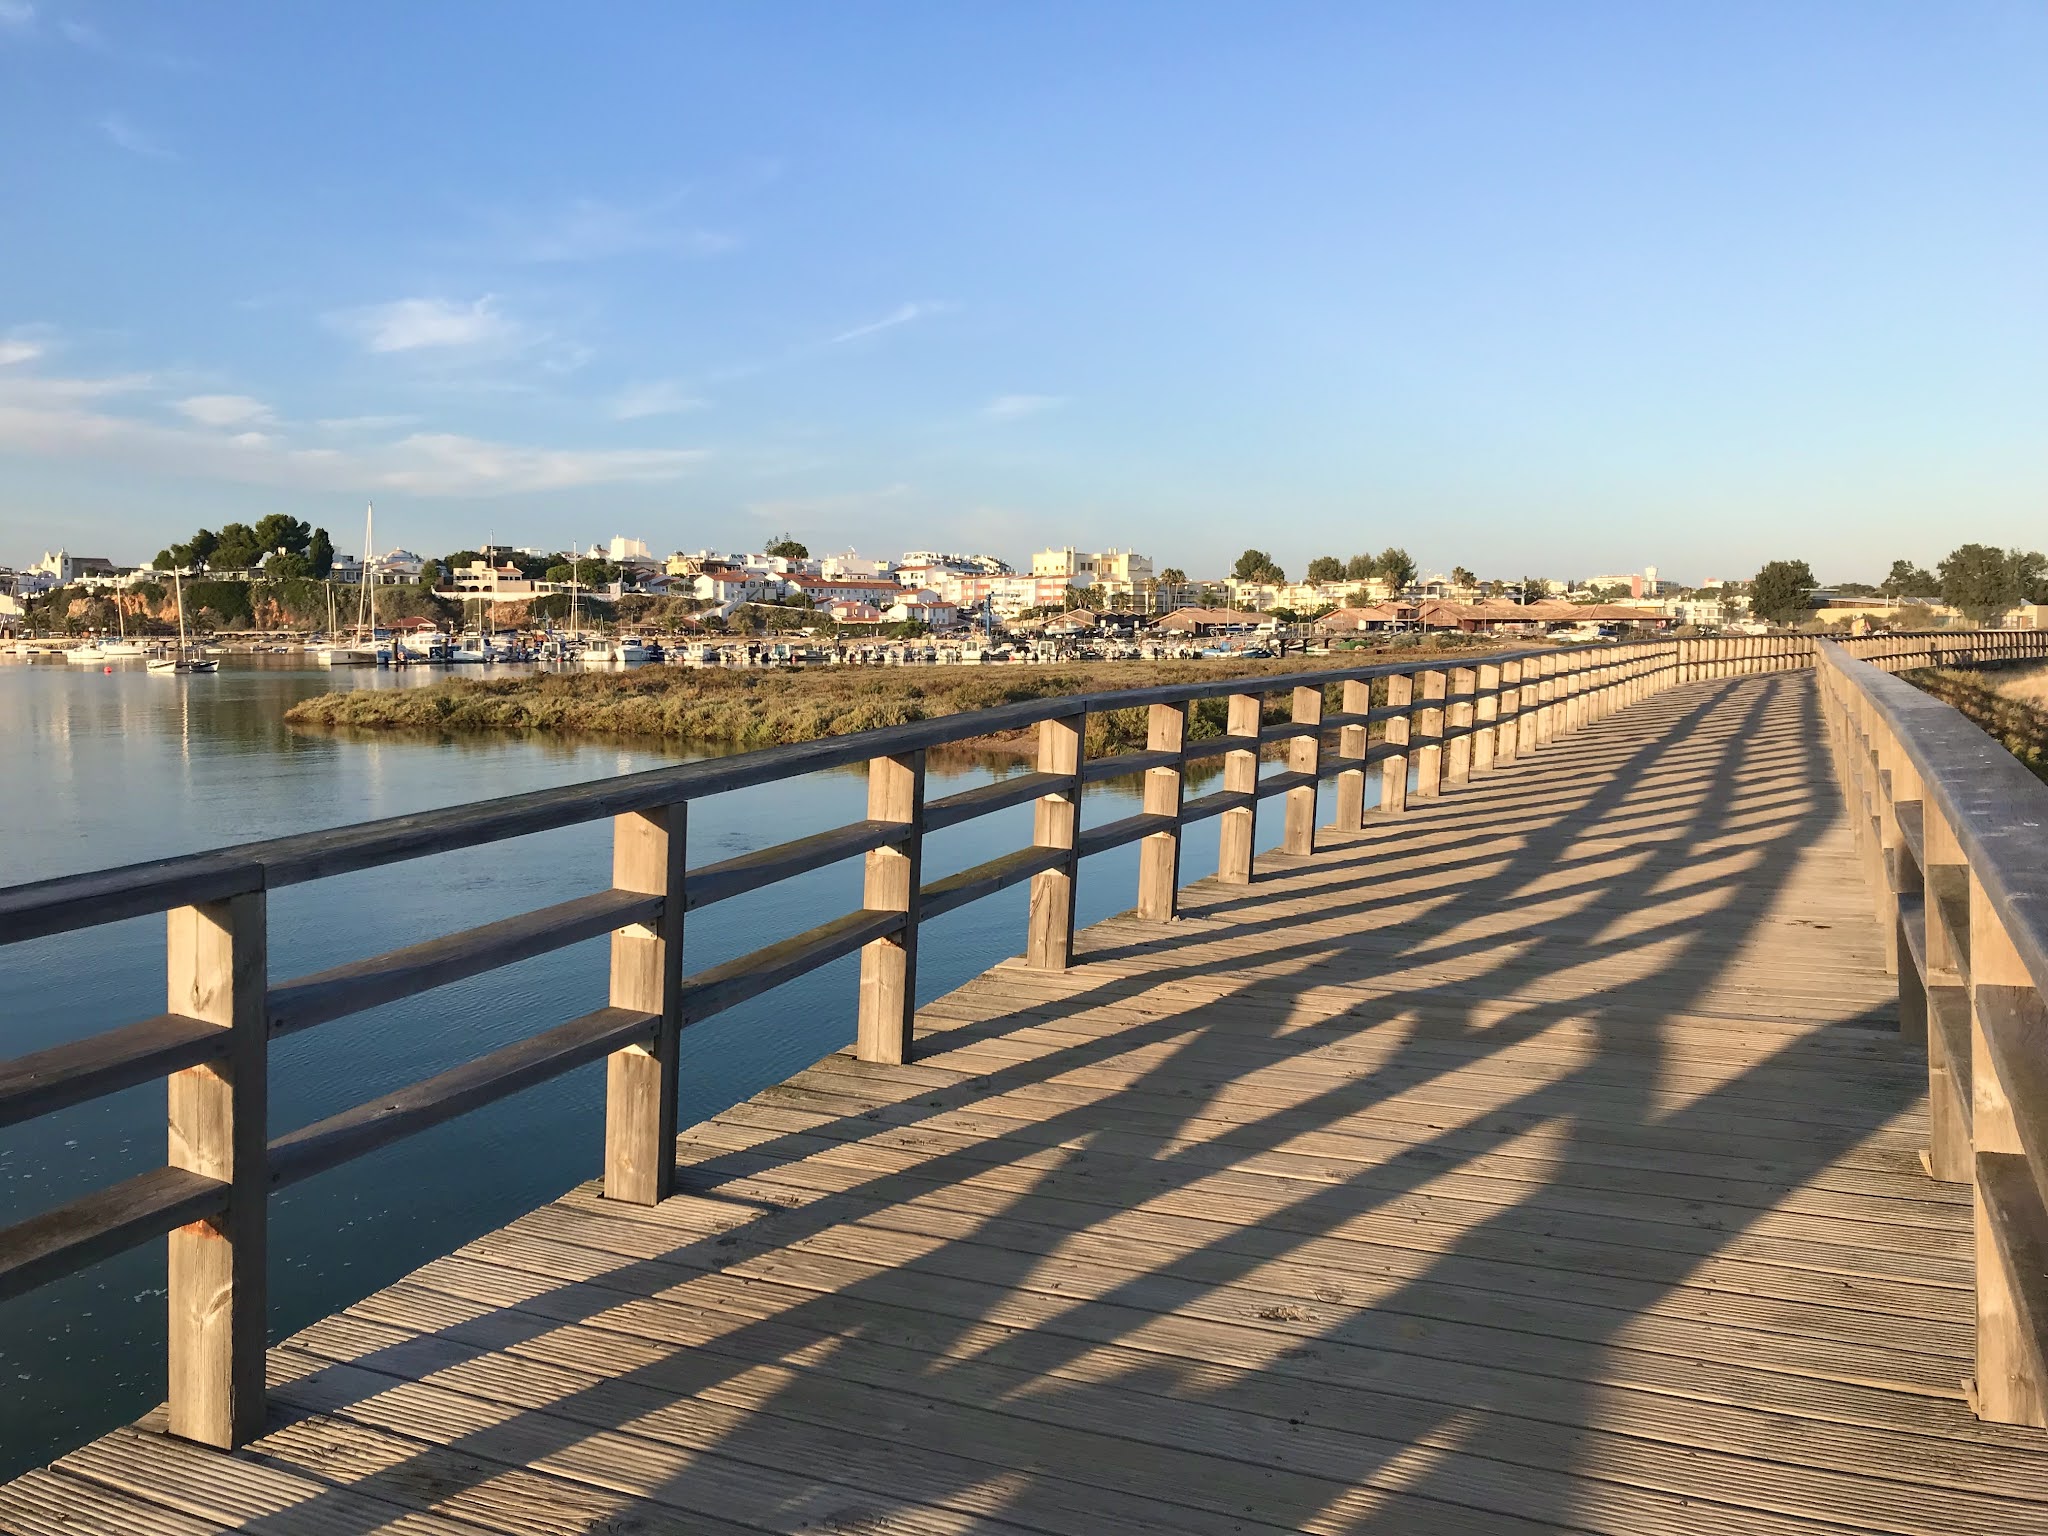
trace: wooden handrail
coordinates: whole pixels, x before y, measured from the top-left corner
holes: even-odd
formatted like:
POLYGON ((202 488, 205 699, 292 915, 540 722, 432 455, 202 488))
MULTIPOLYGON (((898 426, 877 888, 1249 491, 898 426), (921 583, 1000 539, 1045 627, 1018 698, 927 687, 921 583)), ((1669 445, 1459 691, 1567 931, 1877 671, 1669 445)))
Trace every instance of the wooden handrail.
MULTIPOLYGON (((1251 881, 1259 802, 1284 796, 1284 852, 1315 852, 1320 785, 1336 780, 1336 831, 1362 827, 1366 770, 1382 767, 1384 812, 1405 809, 1412 761, 1424 801, 1683 680, 1815 664, 1816 645, 1798 636, 1745 642, 1665 641, 1492 653, 1470 665, 1446 658, 1186 683, 1039 700, 0 890, 0 945, 165 911, 170 998, 163 1016, 0 1064, 0 1124, 15 1123, 160 1077, 168 1081, 170 1164, 0 1232, 0 1295, 41 1283, 168 1232, 172 1430, 224 1447, 245 1441, 261 1425, 267 1192, 595 1059, 607 1060, 605 1196, 642 1205, 665 1198, 672 1180, 680 1031, 840 956, 862 955, 855 1047, 865 1059, 899 1063, 910 1055, 918 935, 924 921, 1029 880, 1026 964, 1061 971, 1072 962, 1076 879, 1087 855, 1139 842, 1138 913, 1162 921, 1176 914, 1182 830, 1220 816, 1219 879, 1251 881), (265 1098, 268 1039, 610 933, 609 998, 592 1013, 274 1139, 265 1098), (613 823, 613 882, 607 890, 288 981, 269 982, 264 923, 270 889, 604 819, 613 823), (687 808, 705 797, 856 763, 868 769, 864 820, 693 869, 685 861, 687 808), (866 864, 860 909, 692 975, 682 967, 686 913, 853 857, 866 864), (1040 734, 1036 768, 934 800, 924 798, 924 757, 931 748, 1031 728, 1040 734), (1029 802, 1035 810, 1031 845, 927 884, 921 876, 924 834, 1029 802), (1146 747, 1090 760, 1084 748, 1090 715, 1146 709, 1146 747), (1086 829, 1079 810, 1087 783, 1142 774, 1142 810, 1086 829), (1221 755, 1223 787, 1196 798, 1185 794, 1189 763, 1221 755), (1192 741, 1195 705, 1227 700, 1225 734, 1192 741), (1279 745, 1287 758, 1278 772, 1261 774, 1261 749, 1279 745), (1268 702, 1286 700, 1286 720, 1266 719, 1268 702)), ((1973 884, 1966 939, 1939 921, 1921 943, 1969 962, 1981 948, 1973 884)), ((1889 636, 1883 660, 1924 664, 1932 646, 1889 636)), ((1942 912, 1945 875, 1926 882, 1942 912)), ((2002 640, 1984 654, 2022 654, 2002 640)))
POLYGON ((1925 1169, 1934 1179, 1972 1185, 1976 1211, 1977 1370, 1966 1388, 1976 1413, 1988 1420, 2048 1427, 2048 1005, 2048 788, 1999 743, 1951 707, 1890 673, 1927 666, 2048 658, 2048 633, 1996 630, 1973 637, 1888 637, 1860 649, 1824 641, 1816 647, 1822 699, 1837 770, 1899 985, 1901 1038, 1927 1054, 1929 1115, 1925 1169))

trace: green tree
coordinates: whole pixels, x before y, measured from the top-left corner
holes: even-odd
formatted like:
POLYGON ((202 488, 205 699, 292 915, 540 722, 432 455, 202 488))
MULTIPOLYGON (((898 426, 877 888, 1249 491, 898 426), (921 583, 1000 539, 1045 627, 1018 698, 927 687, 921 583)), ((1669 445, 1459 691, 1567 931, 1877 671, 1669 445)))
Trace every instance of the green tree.
POLYGON ((1940 595, 1940 580, 1935 574, 1904 559, 1894 561, 1887 576, 1878 588, 1883 595, 1896 600, 1913 599, 1933 599, 1940 595))
POLYGON ((240 570, 257 566, 270 551, 258 541, 254 530, 244 523, 234 522, 224 525, 218 536, 216 546, 209 564, 217 569, 240 570))
POLYGON ((792 537, 789 533, 785 532, 767 544, 765 552, 769 557, 800 561, 809 559, 809 551, 806 545, 792 537))
POLYGON ((1520 579, 1518 597, 1520 602, 1525 604, 1541 600, 1546 595, 1548 588, 1547 579, 1539 576, 1525 576, 1520 579))
POLYGON ((313 532, 307 522, 282 513, 273 513, 261 518, 251 533, 257 547, 266 556, 275 553, 305 554, 313 532))
POLYGON ((1374 558, 1368 554, 1355 554, 1346 562, 1343 574, 1345 580, 1362 581, 1370 579, 1374 574, 1374 558))
POLYGON ((2009 553, 2020 601, 2031 603, 2048 603, 2048 557, 2037 551, 2022 551, 2015 549, 2009 553))
POLYGON ((1452 585, 1461 588, 1474 588, 1479 584, 1475 573, 1468 568, 1459 565, 1454 567, 1451 577, 1452 585))
POLYGON ((316 580, 326 580, 331 573, 335 552, 331 539, 326 528, 314 528, 304 551, 309 567, 310 575, 316 580))
POLYGON ((1159 573, 1158 580, 1161 584, 1175 586, 1185 585, 1188 580, 1186 572, 1179 567, 1167 567, 1159 573))
POLYGON ((1807 561, 1771 561, 1763 566, 1751 583, 1751 610, 1753 614, 1779 624, 1795 623, 1812 608, 1812 595, 1816 584, 1807 561))
POLYGON ((606 585, 616 579, 618 568, 604 561, 595 559, 584 559, 577 562, 575 568, 575 579, 581 584, 587 586, 606 585))
POLYGON ((2015 556, 1994 546, 1973 543, 1960 546, 1939 564, 1941 601, 1981 624, 2017 604, 2020 596, 2020 575, 2015 556))
POLYGON ((1240 581, 1279 583, 1285 580, 1284 572, 1265 551, 1249 548, 1242 553, 1233 566, 1233 576, 1240 581))
POLYGON ((1873 597, 1880 595, 1878 588, 1867 583, 1850 581, 1834 583, 1831 590, 1839 595, 1873 597))
POLYGON ((428 558, 423 561, 417 584, 423 589, 432 590, 440 584, 443 574, 441 563, 434 558, 428 558))
POLYGON ((1390 546, 1373 559, 1373 573, 1385 581, 1396 591, 1403 589, 1414 581, 1417 571, 1416 564, 1404 549, 1390 546))
POLYGON ((311 574, 311 566, 305 555, 281 550, 267 557, 264 563, 264 575, 274 581, 284 581, 304 579, 311 574))
POLYGON ((551 584, 565 585, 569 584, 574 574, 574 567, 567 562, 548 566, 543 579, 551 584))
POLYGON ((1326 555, 1313 558, 1308 565, 1306 573, 1306 580, 1311 583, 1334 582, 1344 579, 1344 564, 1338 557, 1326 555))

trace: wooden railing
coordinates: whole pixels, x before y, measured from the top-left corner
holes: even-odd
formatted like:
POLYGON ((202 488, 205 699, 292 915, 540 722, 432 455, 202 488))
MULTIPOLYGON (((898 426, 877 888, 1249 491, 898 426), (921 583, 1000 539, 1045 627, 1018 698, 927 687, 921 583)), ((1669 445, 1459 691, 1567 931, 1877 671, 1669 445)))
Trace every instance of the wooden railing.
POLYGON ((1938 651, 1914 643, 1882 645, 1861 660, 1832 642, 1818 646, 1821 694, 1837 765, 1885 937, 1887 966, 1898 973, 1901 1037, 1927 1055, 1929 1143, 1923 1161, 1931 1178, 1973 1186, 1976 1244, 1977 1375, 1967 1388, 1980 1418, 2048 1426, 2048 1007, 2048 787, 1965 716, 1884 670, 2048 656, 2048 633, 1990 631, 1967 656, 1950 642, 1938 651))
POLYGON ((1137 911, 1156 920, 1175 915, 1182 829, 1219 816, 1221 880, 1250 881, 1260 802, 1283 798, 1285 851, 1314 851, 1319 789, 1334 779, 1336 827, 1361 827, 1368 767, 1382 769, 1381 809, 1398 812, 1414 796, 1430 798, 1672 681, 1668 643, 1473 656, 1050 699, 0 890, 0 944, 167 911, 168 1000, 163 1015, 0 1065, 0 1128, 158 1078, 168 1078, 169 1163, 0 1232, 0 1296, 22 1292, 158 1236, 169 1236, 168 1414, 173 1433, 218 1446, 238 1445, 259 1431, 263 1412, 267 1194, 600 1057, 608 1063, 604 1182, 607 1198, 653 1204, 671 1188, 680 1031, 841 955, 861 954, 854 1043, 862 1060, 902 1063, 910 1053, 918 937, 922 922, 1028 879, 1027 963, 1055 971, 1070 964, 1078 866, 1091 853, 1141 843, 1137 911), (266 1055, 271 1040, 606 933, 612 937, 609 994, 601 1007, 427 1080, 278 1136, 265 1105, 266 1055), (566 902, 290 980, 270 980, 265 940, 267 893, 282 887, 606 818, 614 826, 611 886, 566 902), (865 762, 868 815, 856 823, 716 863, 686 866, 686 816, 693 801, 750 786, 865 762), (866 862, 860 909, 720 965, 685 972, 685 916, 701 908, 858 855, 866 862), (927 750, 1029 726, 1040 734, 1036 769, 942 797, 926 796, 927 750), (924 835, 1026 802, 1035 806, 1032 845, 942 879, 923 879, 924 835), (1143 773, 1141 811, 1083 829, 1079 801, 1087 783, 1143 773), (1090 759, 1083 750, 1091 714, 1144 709, 1146 747, 1090 759), (1188 764, 1221 756, 1223 788, 1192 798, 1182 790, 1188 764), (1194 740, 1190 709, 1225 699, 1225 734, 1194 740), (1260 775, 1262 748, 1285 750, 1285 770, 1260 775))
POLYGON ((676 1128, 678 1036, 683 1029, 838 957, 861 954, 854 1045, 862 1060, 899 1063, 910 1055, 918 937, 923 921, 1028 880, 1027 964, 1056 971, 1071 963, 1079 862, 1094 852, 1140 844, 1136 911, 1155 920, 1176 915, 1182 830, 1220 817, 1219 880, 1250 881, 1260 802, 1283 798, 1282 851, 1315 851, 1320 789, 1334 780, 1334 829, 1362 828, 1369 768, 1381 769, 1379 811, 1398 814, 1679 681, 1813 665, 1814 643, 1796 636, 1510 652, 1205 682, 1043 700, 0 890, 0 945, 167 912, 167 1003, 162 1015, 0 1064, 0 1129, 156 1079, 168 1080, 168 1163, 0 1231, 0 1300, 161 1236, 169 1238, 168 1422, 176 1435, 232 1447, 258 1432, 263 1414, 267 1194, 599 1058, 607 1061, 605 1196, 652 1204, 670 1191, 676 1128), (605 1005, 446 1072, 279 1136, 272 1133, 265 1096, 270 1041, 607 933, 612 944, 605 1005), (283 887, 608 818, 614 827, 611 886, 569 901, 287 981, 270 980, 266 941, 267 893, 283 887), (864 820, 739 857, 688 867, 685 828, 691 802, 760 784, 865 763, 869 796, 864 820), (861 908, 723 964, 685 972, 687 913, 856 856, 865 860, 861 908), (1039 733, 1035 770, 941 797, 926 797, 925 754, 932 748, 1032 727, 1039 733), (924 835, 1026 802, 1035 806, 1031 845, 942 879, 923 878, 924 835), (1086 784, 1141 773, 1145 783, 1139 812, 1084 830, 1078 810, 1086 784), (1084 749, 1090 715, 1145 710, 1146 747, 1090 759, 1084 749), (1188 765, 1221 756, 1222 788, 1192 798, 1184 792, 1188 765), (1224 700, 1223 734, 1201 740, 1190 729, 1193 709, 1224 700), (1262 750, 1284 749, 1284 770, 1261 774, 1262 750))

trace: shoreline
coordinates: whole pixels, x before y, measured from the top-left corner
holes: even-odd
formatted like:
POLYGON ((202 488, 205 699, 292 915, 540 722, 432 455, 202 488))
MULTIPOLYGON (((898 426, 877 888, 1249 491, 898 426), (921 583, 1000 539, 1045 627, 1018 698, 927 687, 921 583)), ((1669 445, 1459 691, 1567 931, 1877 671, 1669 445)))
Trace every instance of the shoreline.
MULTIPOLYGON (((1091 662, 1024 668, 867 669, 815 668, 744 672, 656 665, 627 672, 541 672, 501 678, 454 678, 417 688, 344 690, 303 700, 284 715, 291 727, 468 736, 512 733, 591 738, 696 742, 742 750, 789 744, 1045 698, 1235 676, 1287 675, 1322 669, 1293 657, 1249 662, 1091 662)), ((1136 708, 1090 716, 1087 751, 1097 754, 1143 746, 1145 719, 1136 708)), ((1447 666, 1503 648, 1496 644, 1436 644, 1355 651, 1356 665, 1441 657, 1447 666)), ((1036 750, 1035 731, 981 737, 958 745, 993 755, 1022 759, 1036 750)), ((1224 700, 1199 703, 1189 720, 1190 740, 1223 734, 1224 700)))

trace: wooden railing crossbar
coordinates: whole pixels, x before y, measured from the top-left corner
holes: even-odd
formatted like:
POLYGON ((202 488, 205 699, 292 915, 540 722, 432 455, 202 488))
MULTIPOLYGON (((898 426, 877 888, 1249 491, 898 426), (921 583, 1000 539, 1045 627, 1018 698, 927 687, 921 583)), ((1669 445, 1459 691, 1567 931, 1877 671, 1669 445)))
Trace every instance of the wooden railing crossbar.
POLYGON ((1383 812, 1441 795, 1678 681, 1814 664, 1814 644, 1799 637, 1649 642, 1225 679, 1043 700, 174 859, 0 890, 0 945, 165 911, 169 989, 164 1015, 0 1064, 0 1127, 162 1077, 168 1083, 169 1164, 0 1231, 0 1297, 18 1293, 160 1235, 170 1239, 170 1422, 175 1433, 213 1445, 239 1445, 261 1425, 267 1193, 598 1059, 607 1061, 605 1196, 647 1205, 667 1196, 673 1176, 679 1032, 839 957, 861 956, 854 1050, 865 1060, 899 1064, 910 1055, 921 923, 1020 883, 1030 883, 1025 964, 1058 971, 1072 963, 1078 867, 1088 855, 1139 843, 1138 914, 1159 921, 1176 915, 1184 828, 1220 817, 1218 879, 1251 880, 1260 802, 1283 798, 1282 854, 1316 852, 1320 785, 1336 780, 1335 831, 1362 828, 1366 771, 1381 768, 1383 812), (269 1040, 609 933, 612 949, 607 1006, 273 1139, 264 1098, 269 1040), (608 818, 614 827, 611 888, 277 984, 269 983, 264 913, 270 889, 608 818), (863 820, 692 869, 686 861, 688 807, 695 799, 854 764, 866 767, 869 800, 863 820), (683 969, 686 914, 858 856, 863 862, 862 906, 848 914, 694 974, 683 969), (1035 768, 952 795, 925 798, 928 749, 1029 728, 1040 736, 1035 768), (925 834, 1028 803, 1034 809, 1031 845, 931 882, 922 877, 925 834), (1143 782, 1139 812, 1084 829, 1079 806, 1086 785, 1124 776, 1143 782), (1089 760, 1084 748, 1090 715, 1144 710, 1146 746, 1089 760), (1188 796, 1189 765, 1221 756, 1221 789, 1188 796), (1197 705, 1225 701, 1224 734, 1190 740, 1197 705), (1262 749, 1278 747, 1285 761, 1262 773, 1262 749), (1265 718, 1273 699, 1287 700, 1284 721, 1265 718))

